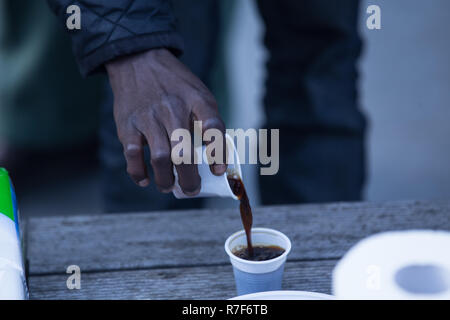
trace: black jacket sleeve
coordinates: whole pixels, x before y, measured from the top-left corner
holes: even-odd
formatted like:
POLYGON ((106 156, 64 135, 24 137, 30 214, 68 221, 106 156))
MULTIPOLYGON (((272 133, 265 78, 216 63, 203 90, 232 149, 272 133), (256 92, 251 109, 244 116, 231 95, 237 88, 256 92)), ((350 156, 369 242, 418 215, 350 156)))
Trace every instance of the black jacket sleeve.
POLYGON ((135 53, 155 48, 168 48, 178 56, 182 51, 182 40, 176 29, 176 21, 171 9, 170 0, 80 0, 76 1, 66 0, 48 0, 50 6, 66 28, 66 21, 70 14, 65 13, 70 5, 78 5, 81 12, 81 30, 68 30, 71 35, 73 50, 81 72, 84 76, 103 70, 105 62, 124 55, 135 53))

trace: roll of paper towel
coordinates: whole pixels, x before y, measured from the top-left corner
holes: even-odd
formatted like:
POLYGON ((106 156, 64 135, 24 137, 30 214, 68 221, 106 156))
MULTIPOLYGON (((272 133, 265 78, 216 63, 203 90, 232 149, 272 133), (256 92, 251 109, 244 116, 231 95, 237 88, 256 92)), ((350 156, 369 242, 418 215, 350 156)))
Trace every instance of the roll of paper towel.
POLYGON ((337 299, 450 299, 450 232, 421 230, 413 230, 409 231, 388 232, 375 235, 361 241, 357 244, 339 261, 333 272, 333 292, 337 299))
POLYGON ((17 209, 16 198, 13 186, 9 178, 8 172, 4 169, 0 167, 0 300, 26 299, 28 296, 22 252, 23 246, 19 223, 19 214, 17 209))

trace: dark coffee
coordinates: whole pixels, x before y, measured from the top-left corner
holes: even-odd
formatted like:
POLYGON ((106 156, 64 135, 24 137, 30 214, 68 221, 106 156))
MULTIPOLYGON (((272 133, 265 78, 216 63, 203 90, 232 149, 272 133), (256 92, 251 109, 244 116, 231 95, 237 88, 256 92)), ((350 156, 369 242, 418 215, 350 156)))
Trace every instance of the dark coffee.
POLYGON ((228 182, 233 193, 240 201, 240 213, 242 222, 246 233, 248 253, 248 257, 253 257, 254 253, 253 252, 253 248, 251 240, 251 229, 253 221, 252 212, 247 194, 243 183, 241 179, 238 175, 234 174, 227 175, 228 182))
POLYGON ((278 246, 272 245, 270 246, 253 246, 253 255, 250 255, 246 247, 242 248, 238 250, 233 250, 233 254, 238 257, 246 260, 255 261, 263 261, 273 259, 283 254, 285 250, 278 246))

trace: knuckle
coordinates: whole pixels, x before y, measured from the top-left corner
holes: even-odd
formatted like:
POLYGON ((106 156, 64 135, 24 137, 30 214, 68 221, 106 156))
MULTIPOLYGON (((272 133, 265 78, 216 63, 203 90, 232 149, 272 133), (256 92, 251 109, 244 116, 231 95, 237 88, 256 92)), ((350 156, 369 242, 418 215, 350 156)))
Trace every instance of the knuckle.
POLYGON ((218 117, 212 117, 205 120, 203 120, 203 126, 204 130, 209 129, 215 128, 218 129, 223 132, 225 131, 225 126, 223 121, 218 117))
POLYGON ((163 124, 171 123, 174 127, 178 128, 179 127, 183 127, 183 124, 186 124, 189 117, 189 113, 184 103, 178 98, 173 98, 167 97, 163 98, 159 105, 158 109, 158 113, 155 117, 163 124))
POLYGON ((164 151, 157 151, 151 154, 151 164, 158 167, 159 166, 170 164, 171 160, 171 157, 170 152, 164 151))
POLYGON ((162 96, 161 96, 159 104, 161 110, 162 109, 166 109, 170 111, 176 111, 182 109, 183 105, 182 101, 177 97, 172 95, 166 94, 162 96))
POLYGON ((134 145, 135 144, 130 144, 126 146, 124 151, 125 157, 131 159, 135 159, 141 157, 143 153, 143 149, 142 146, 134 145))
POLYGON ((204 102, 209 105, 215 107, 213 106, 217 106, 217 102, 213 94, 209 91, 201 91, 201 93, 200 94, 204 102))
POLYGON ((208 108, 216 110, 218 109, 216 100, 215 99, 212 94, 208 93, 203 93, 197 92, 193 94, 192 94, 190 98, 191 104, 194 106, 204 108, 208 108))
POLYGON ((131 123, 132 122, 134 126, 140 130, 144 130, 149 127, 149 124, 154 122, 157 116, 156 114, 157 114, 158 107, 155 107, 151 106, 147 108, 143 108, 137 112, 133 113, 134 114, 129 117, 132 117, 131 123))

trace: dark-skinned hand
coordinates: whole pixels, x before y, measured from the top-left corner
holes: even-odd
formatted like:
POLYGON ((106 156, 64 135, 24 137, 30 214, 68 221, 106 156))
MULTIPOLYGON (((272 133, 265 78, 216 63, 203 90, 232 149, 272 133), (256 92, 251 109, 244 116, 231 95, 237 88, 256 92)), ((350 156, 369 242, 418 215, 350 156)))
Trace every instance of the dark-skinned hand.
MULTIPOLYGON (((142 187, 148 186, 150 182, 144 159, 144 146, 148 144, 151 155, 151 165, 153 170, 155 183, 161 192, 170 192, 174 184, 173 164, 171 158, 172 147, 178 142, 171 142, 170 138, 173 131, 178 128, 182 128, 192 131, 193 120, 202 121, 204 131, 210 128, 215 128, 225 133, 225 126, 218 112, 217 104, 212 94, 202 82, 167 49, 153 49, 145 52, 119 58, 107 63, 106 67, 114 96, 114 115, 119 139, 122 143, 127 164, 127 172, 135 183, 142 187)), ((196 163, 175 165, 180 186, 185 194, 191 196, 198 194, 201 186, 201 181, 196 163)), ((214 175, 222 175, 226 170, 226 164, 214 164, 209 167, 214 175)))

